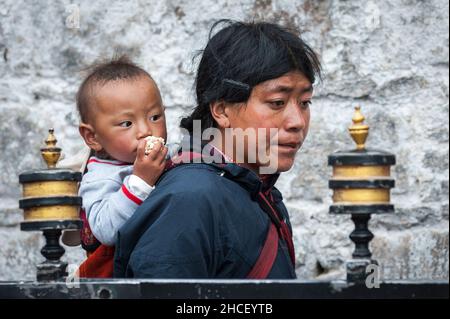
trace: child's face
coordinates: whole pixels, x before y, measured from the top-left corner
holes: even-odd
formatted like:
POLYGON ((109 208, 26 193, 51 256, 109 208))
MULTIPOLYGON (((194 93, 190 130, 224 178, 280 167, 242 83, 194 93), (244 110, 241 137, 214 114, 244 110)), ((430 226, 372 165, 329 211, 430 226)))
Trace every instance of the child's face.
POLYGON ((95 103, 93 121, 93 125, 96 139, 104 151, 117 160, 129 163, 133 163, 136 158, 137 145, 139 140, 148 136, 157 136, 167 140, 166 123, 161 97, 158 88, 153 80, 145 76, 141 76, 137 78, 129 80, 122 80, 95 87, 95 103))

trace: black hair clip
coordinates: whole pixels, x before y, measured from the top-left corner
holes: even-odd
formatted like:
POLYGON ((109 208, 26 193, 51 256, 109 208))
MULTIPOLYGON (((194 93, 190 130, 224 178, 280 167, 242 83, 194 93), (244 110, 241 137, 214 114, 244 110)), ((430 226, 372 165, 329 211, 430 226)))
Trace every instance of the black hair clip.
POLYGON ((232 88, 244 91, 249 94, 251 90, 250 85, 237 81, 229 79, 223 79, 223 84, 231 88, 232 88))

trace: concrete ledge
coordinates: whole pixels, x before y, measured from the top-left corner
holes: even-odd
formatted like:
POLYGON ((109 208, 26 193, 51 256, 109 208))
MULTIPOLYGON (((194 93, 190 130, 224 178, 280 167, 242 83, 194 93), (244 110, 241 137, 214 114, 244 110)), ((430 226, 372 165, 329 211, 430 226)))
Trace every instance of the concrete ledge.
POLYGON ((388 281, 380 283, 380 287, 370 289, 363 285, 349 284, 345 281, 313 281, 285 280, 273 281, 265 280, 261 281, 249 280, 167 280, 109 279, 107 280, 84 280, 78 283, 69 283, 78 287, 70 288, 66 282, 41 283, 33 282, 0 282, 0 298, 7 299, 127 299, 143 298, 166 299, 283 299, 412 299, 449 298, 449 281, 388 281))

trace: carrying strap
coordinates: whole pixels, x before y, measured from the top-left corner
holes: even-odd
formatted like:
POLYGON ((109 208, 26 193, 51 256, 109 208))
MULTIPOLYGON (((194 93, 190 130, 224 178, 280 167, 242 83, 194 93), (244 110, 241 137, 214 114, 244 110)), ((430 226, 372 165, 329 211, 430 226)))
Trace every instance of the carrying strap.
POLYGON ((264 211, 268 214, 272 221, 276 225, 279 232, 281 236, 288 246, 289 254, 290 255, 292 264, 295 265, 295 252, 293 243, 292 238, 292 234, 287 225, 285 221, 280 219, 280 215, 275 209, 267 198, 262 192, 260 192, 258 198, 262 199, 259 202, 264 211))
POLYGON ((280 235, 287 244, 292 263, 295 266, 295 259, 294 246, 292 240, 292 235, 286 223, 280 219, 277 212, 263 193, 261 191, 258 195, 258 201, 261 207, 269 217, 271 221, 268 233, 264 245, 258 258, 251 271, 247 276, 248 279, 263 279, 267 278, 274 264, 278 251, 278 242, 280 235))
POLYGON ((194 160, 202 158, 202 154, 201 153, 191 152, 184 152, 182 153, 177 155, 173 157, 166 162, 165 171, 168 171, 182 164, 188 163, 192 163, 194 160))
POLYGON ((115 249, 116 248, 104 245, 100 245, 96 250, 88 254, 88 258, 82 263, 78 269, 78 274, 80 278, 112 278, 113 276, 114 257, 115 249))
POLYGON ((270 272, 275 261, 278 251, 278 244, 279 236, 276 228, 274 223, 270 223, 269 229, 264 245, 258 258, 256 262, 247 276, 248 279, 265 279, 270 272))

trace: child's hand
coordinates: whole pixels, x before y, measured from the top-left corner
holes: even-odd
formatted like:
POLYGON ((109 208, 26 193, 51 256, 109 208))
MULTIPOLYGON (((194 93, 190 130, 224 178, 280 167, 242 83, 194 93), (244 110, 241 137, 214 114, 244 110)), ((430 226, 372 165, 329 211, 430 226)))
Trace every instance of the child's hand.
POLYGON ((139 177, 151 186, 154 186, 156 182, 162 173, 165 167, 166 157, 168 149, 158 141, 155 144, 153 148, 148 155, 145 155, 145 149, 146 143, 145 139, 141 139, 138 143, 137 154, 133 169, 133 174, 139 177))

